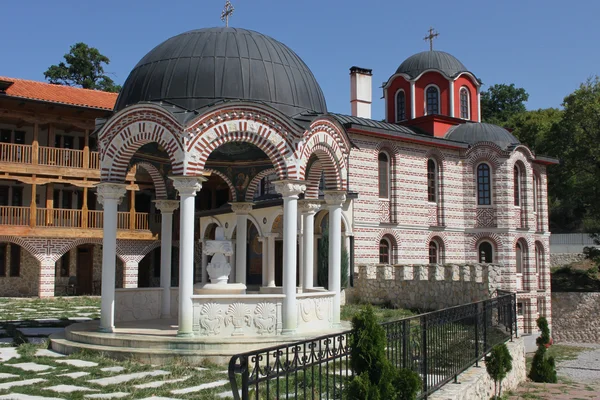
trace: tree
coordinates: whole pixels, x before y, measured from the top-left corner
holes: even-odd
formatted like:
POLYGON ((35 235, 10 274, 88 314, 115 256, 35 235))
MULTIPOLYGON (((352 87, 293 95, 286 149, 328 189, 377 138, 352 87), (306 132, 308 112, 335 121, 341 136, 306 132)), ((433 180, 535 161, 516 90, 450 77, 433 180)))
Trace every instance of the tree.
POLYGON ((104 69, 104 65, 108 65, 110 62, 109 58, 101 54, 98 49, 91 47, 84 43, 80 42, 71 46, 70 52, 64 55, 65 62, 61 62, 57 65, 50 66, 44 74, 45 78, 51 83, 72 86, 76 86, 87 89, 101 90, 111 92, 119 92, 121 87, 105 74, 104 69))
POLYGON ((528 147, 535 152, 541 154, 545 154, 548 152, 547 145, 548 138, 552 129, 561 121, 563 115, 562 111, 556 108, 550 108, 546 109, 541 109, 523 112, 512 115, 505 124, 504 126, 511 129, 514 136, 518 138, 520 142, 528 147))
POLYGON ((512 358, 506 344, 502 343, 493 347, 490 353, 490 355, 485 358, 486 365, 486 369, 489 375, 494 381, 494 398, 497 399, 501 398, 501 387, 502 381, 512 369, 512 358))
POLYGON ((508 85, 504 84, 496 84, 489 87, 487 91, 481 92, 481 105, 482 121, 503 126, 510 118, 516 114, 521 113, 526 111, 525 105, 530 95, 522 88, 518 88, 513 84, 508 85))
POLYGON ((551 340, 547 320, 543 317, 539 317, 536 322, 538 327, 541 331, 541 336, 536 339, 537 349, 533 358, 531 368, 528 376, 535 382, 546 383, 557 383, 557 375, 555 367, 555 361, 553 357, 546 357, 547 346, 550 346, 551 340))

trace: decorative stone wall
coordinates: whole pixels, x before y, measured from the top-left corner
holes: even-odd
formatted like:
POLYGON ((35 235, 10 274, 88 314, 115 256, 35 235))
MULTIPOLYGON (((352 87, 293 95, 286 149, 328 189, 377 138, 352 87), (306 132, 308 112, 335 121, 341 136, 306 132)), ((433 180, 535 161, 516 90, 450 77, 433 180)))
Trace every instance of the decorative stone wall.
POLYGON ((16 244, 9 244, 6 253, 6 272, 5 276, 0 276, 0 296, 5 297, 29 297, 38 295, 39 279, 40 262, 32 256, 29 252, 22 248, 21 253, 20 275, 17 277, 10 277, 9 274, 11 258, 10 246, 16 246, 16 244))
POLYGON ((555 342, 600 343, 600 317, 600 292, 553 292, 551 296, 553 321, 552 330, 552 336, 555 342))
MULTIPOLYGON (((459 400, 490 399, 494 393, 494 383, 487 373, 484 360, 479 367, 471 367, 457 377, 460 384, 448 383, 429 397, 429 399, 436 400, 459 400)), ((511 371, 502 382, 502 389, 503 393, 517 388, 520 384, 526 380, 525 348, 523 338, 518 338, 506 344, 513 359, 512 364, 513 367, 511 371)))
POLYGON ((550 267, 559 267, 570 264, 576 262, 582 261, 586 256, 582 253, 550 253, 550 267))
POLYGON ((162 288, 135 288, 131 289, 116 289, 115 294, 115 322, 134 321, 156 319, 160 318, 161 305, 161 301, 163 290, 162 288))
POLYGON ((355 283, 353 296, 355 301, 379 304, 390 302, 393 306, 401 308, 417 308, 425 310, 433 310, 445 308, 490 298, 495 291, 501 287, 502 275, 502 266, 493 264, 473 264, 468 265, 359 265, 359 273, 355 283))

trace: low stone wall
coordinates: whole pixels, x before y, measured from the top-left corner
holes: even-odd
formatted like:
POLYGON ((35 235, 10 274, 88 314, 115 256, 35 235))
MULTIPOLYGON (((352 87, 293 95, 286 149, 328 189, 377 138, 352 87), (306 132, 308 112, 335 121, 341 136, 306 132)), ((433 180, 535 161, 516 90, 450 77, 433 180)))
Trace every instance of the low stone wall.
POLYGON ((551 297, 552 301, 552 337, 555 342, 600 343, 600 317, 600 292, 553 292, 551 297))
POLYGON ((501 270, 502 266, 494 264, 473 264, 469 265, 364 265, 358 266, 359 272, 352 293, 352 299, 356 302, 367 302, 373 304, 391 303, 394 307, 405 308, 417 308, 425 310, 435 310, 487 299, 501 286, 502 281, 501 270))
POLYGON ((550 267, 559 267, 570 264, 574 262, 582 261, 586 256, 582 253, 550 253, 550 267))
POLYGON ((115 289, 115 321, 120 322, 159 319, 161 316, 161 303, 163 288, 137 288, 133 289, 115 289))
MULTIPOLYGON (((471 367, 457 377, 460 384, 449 383, 429 397, 429 399, 436 400, 459 400, 490 399, 494 392, 494 383, 487 373, 485 366, 485 362, 481 362, 479 367, 471 367)), ((506 344, 513 359, 512 363, 513 369, 502 382, 502 392, 516 389, 520 384, 526 380, 526 368, 524 344, 522 338, 518 338, 506 344)))

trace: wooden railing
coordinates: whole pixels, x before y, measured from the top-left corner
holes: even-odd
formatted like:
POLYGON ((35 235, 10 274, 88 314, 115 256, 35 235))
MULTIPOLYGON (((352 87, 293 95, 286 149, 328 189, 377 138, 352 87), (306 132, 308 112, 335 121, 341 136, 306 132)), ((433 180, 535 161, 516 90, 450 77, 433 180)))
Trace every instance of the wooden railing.
POLYGON ((28 226, 30 223, 30 207, 24 207, 2 206, 0 209, 0 224, 4 225, 21 226, 28 226))
MULTIPOLYGON (((27 226, 38 227, 61 228, 103 229, 103 211, 92 210, 88 211, 73 209, 58 209, 36 208, 34 212, 35 218, 31 219, 32 213, 32 209, 29 207, 0 206, 0 225, 7 226, 27 226)), ((131 218, 130 212, 118 212, 117 217, 117 229, 122 230, 134 230, 145 231, 150 230, 150 219, 160 227, 160 214, 136 213, 134 217, 135 224, 132 229, 130 222, 131 218)))
POLYGON ((100 169, 100 158, 98 152, 89 152, 88 163, 87 161, 83 150, 78 150, 23 144, 0 143, 0 162, 4 162, 26 164, 34 164, 73 168, 87 168, 96 170, 100 169))
POLYGON ((32 146, 30 145, 19 144, 5 143, 0 143, 0 162, 30 163, 32 162, 32 146))

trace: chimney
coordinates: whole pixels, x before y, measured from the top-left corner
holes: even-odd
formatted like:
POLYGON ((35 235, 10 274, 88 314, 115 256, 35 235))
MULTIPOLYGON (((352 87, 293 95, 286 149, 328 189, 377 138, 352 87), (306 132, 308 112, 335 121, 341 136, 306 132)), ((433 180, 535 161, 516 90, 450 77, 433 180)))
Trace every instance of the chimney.
POLYGON ((354 66, 350 68, 351 92, 351 116, 366 118, 371 119, 372 90, 372 69, 365 69, 354 66))

